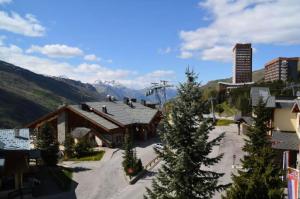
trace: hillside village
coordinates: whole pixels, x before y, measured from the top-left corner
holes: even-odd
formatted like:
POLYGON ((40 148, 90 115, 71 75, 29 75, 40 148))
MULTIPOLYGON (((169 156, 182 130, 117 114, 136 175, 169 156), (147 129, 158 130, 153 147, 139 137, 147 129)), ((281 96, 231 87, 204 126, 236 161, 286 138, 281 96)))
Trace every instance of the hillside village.
MULTIPOLYGON (((128 183, 138 187, 137 180, 143 181, 145 173, 157 170, 160 164, 160 155, 155 156, 155 151, 163 149, 163 145, 158 142, 158 136, 157 132, 164 115, 170 115, 169 120, 175 120, 172 110, 177 98, 175 97, 165 104, 165 108, 159 108, 158 104, 143 100, 139 101, 135 98, 125 97, 121 100, 111 95, 98 94, 96 89, 92 85, 84 84, 72 80, 52 78, 38 75, 3 62, 1 69, 3 73, 17 75, 29 81, 49 81, 44 86, 40 84, 36 87, 27 87, 34 90, 49 88, 53 92, 59 94, 47 99, 54 99, 53 104, 58 103, 62 100, 73 100, 63 104, 53 111, 46 109, 34 114, 36 119, 28 121, 22 128, 0 129, 2 164, 2 176, 1 181, 2 197, 22 194, 31 194, 36 197, 44 195, 47 191, 43 181, 60 182, 53 192, 58 192, 57 197, 72 194, 84 194, 83 190, 77 191, 73 184, 81 183, 85 176, 78 175, 76 170, 81 167, 71 165, 74 161, 84 165, 85 160, 99 161, 108 166, 107 172, 113 172, 109 167, 116 169, 121 167, 121 156, 120 149, 125 150, 125 157, 130 158, 131 153, 135 166, 124 166, 126 175, 130 176, 128 183), (67 89, 68 94, 62 89, 66 86, 80 90, 81 94, 75 95, 67 89), (116 157, 117 165, 111 166, 111 160, 107 156, 116 157), (55 176, 54 181, 45 176, 45 172, 50 172, 55 176), (59 194, 59 189, 70 190, 59 194), (12 167, 16 162, 20 162, 18 167, 12 167), (57 87, 51 87, 53 83, 61 85, 57 87), (77 99, 84 95, 84 101, 77 99), (78 105, 71 102, 81 101, 78 105), (54 169, 55 164, 60 165, 54 169), (74 178, 80 180, 75 182, 74 178), (10 178, 11 174, 15 178, 10 178)), ((237 139, 235 144, 231 146, 232 154, 228 154, 221 164, 227 164, 233 159, 232 169, 227 168, 222 182, 230 182, 230 174, 235 173, 237 168, 241 168, 241 161, 244 153, 241 147, 244 143, 243 139, 255 125, 255 107, 263 105, 270 112, 270 116, 267 120, 267 133, 276 158, 274 160, 278 166, 290 172, 296 172, 298 167, 299 139, 299 117, 300 103, 297 95, 298 86, 295 81, 298 77, 291 78, 288 67, 300 67, 300 59, 290 58, 279 58, 273 67, 278 67, 277 76, 272 73, 276 84, 264 80, 269 75, 266 69, 270 65, 266 64, 265 69, 252 73, 251 62, 248 62, 250 69, 240 77, 249 79, 240 79, 236 82, 230 83, 229 78, 215 83, 210 82, 206 85, 198 87, 203 95, 201 100, 206 100, 212 107, 205 110, 211 113, 206 116, 216 121, 216 135, 222 136, 222 131, 226 132, 231 139, 237 139), (234 109, 234 111, 223 110, 224 104, 230 109, 234 109), (281 72, 285 63, 286 73, 281 72), (279 87, 282 92, 277 92, 279 87)), ((18 93, 27 84, 13 85, 1 80, 5 89, 13 87, 5 87, 5 85, 13 86, 18 93)), ((51 105, 50 101, 43 101, 44 94, 33 98, 45 106, 51 105)), ((1 95, 2 103, 11 97, 10 95, 1 95)), ((29 103, 23 110, 36 108, 29 103)), ((237 44, 234 49, 239 47, 243 48, 245 45, 237 44)), ((219 147, 220 151, 224 150, 225 145, 219 147)), ((236 72, 233 76, 239 77, 240 74, 236 72)), ((249 58, 252 59, 251 46, 249 58)), ((123 183, 117 182, 121 186, 127 186, 123 183)), ((139 190, 139 195, 145 192, 139 190)), ((216 193, 215 198, 221 196, 216 193)), ((108 191, 104 194, 113 194, 108 191)), ((132 191, 124 194, 133 194, 132 191)), ((18 97, 18 103, 22 101, 18 97)))

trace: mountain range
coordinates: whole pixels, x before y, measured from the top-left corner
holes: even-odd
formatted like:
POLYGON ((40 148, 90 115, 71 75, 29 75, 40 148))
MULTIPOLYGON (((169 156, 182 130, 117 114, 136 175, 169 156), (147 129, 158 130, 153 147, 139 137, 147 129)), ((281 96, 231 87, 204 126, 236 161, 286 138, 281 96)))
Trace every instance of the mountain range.
MULTIPOLYGON (((6 62, 0 61, 0 128, 19 128, 49 112, 53 111, 63 104, 77 104, 84 101, 96 101, 105 100, 107 95, 115 96, 117 99, 122 100, 125 96, 130 98, 145 99, 148 101, 154 101, 156 100, 154 96, 145 97, 145 90, 137 90, 126 87, 114 81, 98 81, 94 84, 83 83, 79 81, 69 79, 61 77, 53 77, 37 74, 33 72, 6 62)), ((167 89, 167 97, 172 99, 176 94, 176 89, 167 89)))
MULTIPOLYGON (((99 93, 105 93, 108 95, 114 96, 117 99, 121 100, 126 96, 138 99, 138 100, 142 99, 146 99, 147 101, 156 102, 157 102, 155 95, 151 95, 146 97, 145 94, 147 90, 146 88, 144 89, 134 89, 126 87, 123 85, 113 80, 114 81, 98 81, 93 84, 93 85, 99 93)), ((170 89, 166 89, 166 96, 167 100, 172 98, 176 96, 177 92, 175 88, 168 88, 170 89)))

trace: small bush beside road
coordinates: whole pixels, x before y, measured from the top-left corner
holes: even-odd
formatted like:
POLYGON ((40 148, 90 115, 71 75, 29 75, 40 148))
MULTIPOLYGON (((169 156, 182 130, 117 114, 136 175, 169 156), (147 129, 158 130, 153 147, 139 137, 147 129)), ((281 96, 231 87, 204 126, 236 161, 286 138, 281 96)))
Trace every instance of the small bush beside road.
POLYGON ((143 168, 142 162, 140 158, 137 158, 136 152, 133 148, 132 137, 129 135, 125 135, 124 145, 123 162, 122 161, 123 168, 126 174, 126 175, 131 176, 131 177, 137 175, 141 170, 142 172, 143 168))
POLYGON ((70 161, 97 161, 101 160, 105 152, 106 151, 91 151, 93 152, 86 153, 84 156, 70 158, 66 160, 70 161))

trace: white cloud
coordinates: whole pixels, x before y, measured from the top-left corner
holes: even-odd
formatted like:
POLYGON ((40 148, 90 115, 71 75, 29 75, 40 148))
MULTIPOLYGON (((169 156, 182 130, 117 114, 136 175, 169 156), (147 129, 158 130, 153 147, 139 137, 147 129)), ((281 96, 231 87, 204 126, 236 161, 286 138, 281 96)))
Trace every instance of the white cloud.
POLYGON ((168 70, 157 70, 141 75, 137 76, 131 79, 127 79, 119 80, 120 83, 128 87, 133 88, 142 89, 150 86, 152 82, 153 83, 159 83, 160 81, 161 80, 174 81, 176 80, 176 76, 174 71, 168 70))
POLYGON ((180 55, 178 57, 183 59, 187 59, 193 57, 193 54, 191 52, 187 51, 181 51, 180 55))
POLYGON ((74 72, 73 78, 81 80, 81 81, 93 83, 98 80, 117 80, 126 78, 130 76, 131 75, 135 74, 135 71, 124 70, 120 69, 110 69, 106 67, 102 66, 98 64, 93 64, 83 63, 74 68, 73 72, 74 72))
POLYGON ((232 59, 232 48, 230 45, 229 47, 225 46, 226 47, 220 46, 217 46, 203 50, 201 56, 203 60, 218 60, 226 62, 227 61, 231 61, 232 59))
POLYGON ((0 46, 4 44, 4 40, 6 39, 6 36, 2 35, 0 35, 0 46))
POLYGON ((241 0, 237 1, 227 0, 207 0, 204 2, 198 4, 209 12, 211 21, 209 25, 205 27, 201 27, 195 30, 187 31, 180 31, 180 37, 182 40, 181 49, 181 53, 179 57, 184 58, 199 57, 205 60, 212 60, 227 61, 231 60, 231 56, 230 52, 234 44, 239 42, 243 43, 250 42, 256 44, 283 44, 285 45, 300 44, 300 7, 299 0, 241 0))
POLYGON ((36 73, 52 76, 62 76, 88 83, 93 83, 98 80, 107 81, 111 80, 115 80, 129 87, 134 88, 143 88, 150 85, 151 82, 157 82, 161 79, 171 80, 175 78, 175 73, 171 71, 158 70, 142 75, 136 72, 136 71, 120 69, 113 69, 103 66, 99 64, 94 64, 82 63, 78 65, 71 64, 67 62, 61 62, 54 60, 50 58, 43 58, 38 56, 32 55, 25 53, 23 49, 15 45, 0 45, 0 60, 2 60, 16 65, 32 71, 36 73))
POLYGON ((66 76, 70 78, 80 80, 84 82, 92 83, 99 79, 108 80, 122 78, 127 77, 132 72, 130 71, 117 69, 117 70, 110 69, 97 64, 88 64, 84 63, 79 65, 73 65, 67 62, 60 62, 50 59, 26 54, 22 49, 14 45, 8 46, 0 46, 0 59, 7 62, 17 65, 37 73, 42 74, 53 76, 66 76))
POLYGON ((173 77, 175 76, 175 72, 171 70, 156 70, 154 71, 149 73, 145 76, 152 78, 156 78, 169 77, 173 77))
POLYGON ((172 51, 171 47, 166 47, 168 48, 160 49, 158 50, 159 54, 168 54, 172 51))
POLYGON ((48 56, 51 57, 71 57, 83 55, 83 51, 82 50, 78 48, 60 44, 49 44, 51 45, 47 45, 41 46, 33 45, 25 52, 30 53, 37 52, 48 56))
POLYGON ((36 37, 43 36, 45 33, 45 29, 34 16, 30 14, 26 14, 24 18, 18 14, 14 12, 10 14, 4 11, 0 11, 0 29, 23 35, 32 37, 36 37))
POLYGON ((95 55, 93 54, 89 54, 84 56, 84 60, 89 61, 98 61, 102 60, 95 55))
POLYGON ((0 0, 0 4, 7 4, 12 2, 12 0, 0 0))

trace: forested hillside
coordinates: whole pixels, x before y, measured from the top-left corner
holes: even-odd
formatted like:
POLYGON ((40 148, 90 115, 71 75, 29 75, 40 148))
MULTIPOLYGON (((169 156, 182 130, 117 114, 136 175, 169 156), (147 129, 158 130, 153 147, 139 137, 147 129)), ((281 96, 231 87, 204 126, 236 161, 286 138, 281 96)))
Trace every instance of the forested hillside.
POLYGON ((30 71, 14 65, 1 61, 0 62, 0 128, 11 128, 20 127, 43 115, 44 114, 53 110, 63 103, 78 103, 81 101, 92 101, 104 99, 105 94, 99 94, 92 85, 81 83, 82 82, 62 78, 50 77, 34 73, 30 71))

